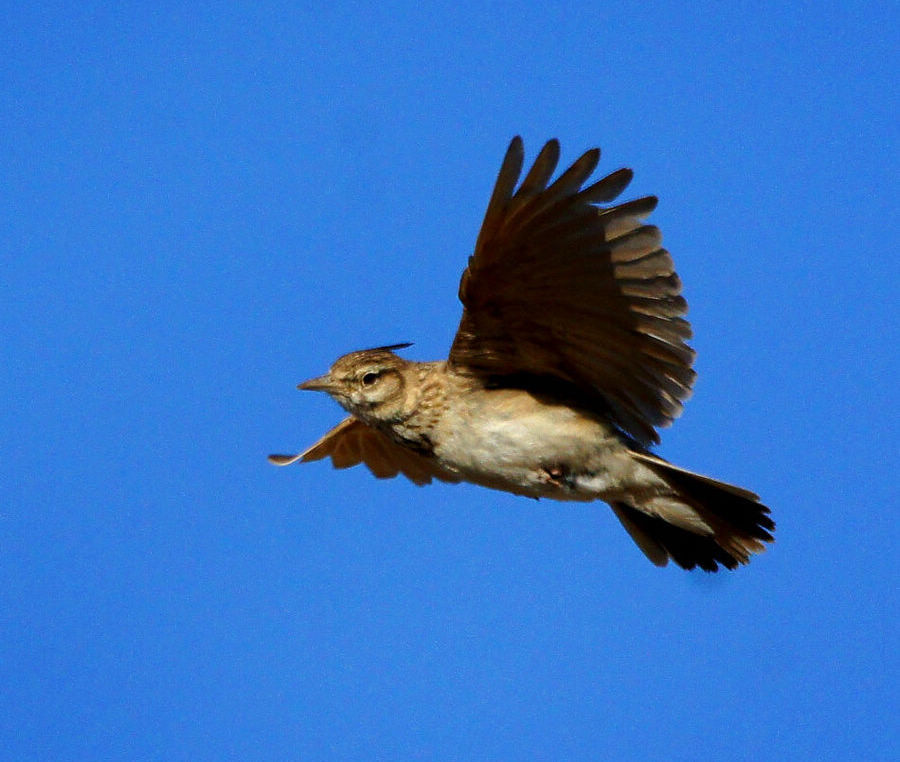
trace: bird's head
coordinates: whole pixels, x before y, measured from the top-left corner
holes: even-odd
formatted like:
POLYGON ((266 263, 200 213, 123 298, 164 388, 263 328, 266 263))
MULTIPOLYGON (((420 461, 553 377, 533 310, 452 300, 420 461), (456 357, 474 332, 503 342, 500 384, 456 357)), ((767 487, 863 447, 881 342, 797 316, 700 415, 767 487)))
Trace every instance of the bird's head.
POLYGON ((408 347, 409 343, 404 343, 353 352, 338 358, 325 375, 298 384, 298 389, 326 392, 346 410, 353 415, 370 424, 388 424, 397 422, 406 418, 407 386, 406 373, 414 364, 396 355, 393 350, 408 347))

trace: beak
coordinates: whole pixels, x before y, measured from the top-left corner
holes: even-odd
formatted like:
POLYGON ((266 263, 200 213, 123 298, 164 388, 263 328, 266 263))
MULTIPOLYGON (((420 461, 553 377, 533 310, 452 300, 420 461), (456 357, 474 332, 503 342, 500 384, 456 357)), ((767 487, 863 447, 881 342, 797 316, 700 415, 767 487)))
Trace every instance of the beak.
POLYGON ((322 391, 331 394, 335 389, 335 385, 329 375, 324 375, 326 376, 317 377, 298 384, 297 388, 302 390, 322 391))

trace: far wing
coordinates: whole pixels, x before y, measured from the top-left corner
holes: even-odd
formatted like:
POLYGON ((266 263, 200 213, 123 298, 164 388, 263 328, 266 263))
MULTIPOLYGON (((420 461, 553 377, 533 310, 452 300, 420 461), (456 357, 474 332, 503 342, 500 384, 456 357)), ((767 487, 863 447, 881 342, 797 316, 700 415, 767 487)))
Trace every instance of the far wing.
POLYGON ((276 465, 283 466, 299 461, 306 462, 330 457, 335 468, 346 468, 364 463, 377 478, 392 478, 401 473, 419 486, 430 484, 433 478, 452 483, 460 482, 460 477, 444 469, 435 461, 414 451, 397 444, 386 435, 353 417, 348 417, 305 451, 296 455, 269 455, 269 461, 276 465))

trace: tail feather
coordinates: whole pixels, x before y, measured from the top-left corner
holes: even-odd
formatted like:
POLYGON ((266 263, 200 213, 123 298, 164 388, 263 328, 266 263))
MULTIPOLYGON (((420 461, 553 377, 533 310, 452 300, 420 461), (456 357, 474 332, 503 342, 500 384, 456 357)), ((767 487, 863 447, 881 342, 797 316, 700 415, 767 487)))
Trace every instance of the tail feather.
POLYGON ((769 509, 750 491, 680 468, 649 454, 631 453, 644 463, 670 486, 672 493, 613 504, 613 510, 625 528, 648 558, 657 565, 664 565, 669 558, 685 569, 699 567, 708 571, 717 571, 720 565, 730 569, 748 563, 752 554, 764 551, 766 542, 772 542, 775 525, 769 516, 769 509))
POLYGON ((657 566, 667 566, 670 556, 664 545, 656 539, 651 527, 646 531, 642 526, 641 517, 647 516, 637 511, 626 504, 614 502, 610 504, 614 512, 626 530, 641 550, 651 562, 657 566), (637 518, 633 514, 638 514, 637 518))

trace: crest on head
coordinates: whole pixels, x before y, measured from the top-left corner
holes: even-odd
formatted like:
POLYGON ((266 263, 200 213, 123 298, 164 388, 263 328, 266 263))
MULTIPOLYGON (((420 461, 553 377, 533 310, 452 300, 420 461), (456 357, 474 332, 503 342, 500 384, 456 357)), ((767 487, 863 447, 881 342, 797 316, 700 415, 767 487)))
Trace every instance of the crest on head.
POLYGON ((357 367, 362 363, 384 363, 390 366, 402 367, 406 365, 408 361, 394 354, 394 350, 404 349, 412 345, 411 341, 365 349, 352 352, 339 357, 332 366, 331 373, 344 373, 357 367))
POLYGON ((413 342, 403 342, 395 344, 382 346, 361 350, 358 352, 371 352, 388 351, 392 352, 396 350, 407 348, 413 345, 413 342))

